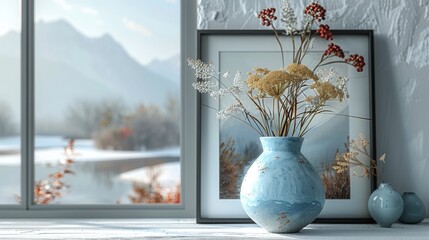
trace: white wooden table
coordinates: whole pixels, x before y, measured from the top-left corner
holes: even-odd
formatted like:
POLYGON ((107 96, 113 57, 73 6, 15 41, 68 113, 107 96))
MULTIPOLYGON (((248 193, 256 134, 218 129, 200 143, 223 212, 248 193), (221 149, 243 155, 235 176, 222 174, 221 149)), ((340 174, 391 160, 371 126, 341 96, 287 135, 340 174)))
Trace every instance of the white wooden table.
POLYGON ((162 238, 175 239, 293 239, 413 239, 429 239, 429 221, 427 218, 423 223, 416 225, 394 224, 391 229, 381 228, 374 224, 313 224, 308 226, 299 233, 295 234, 270 234, 253 224, 195 224, 195 220, 191 219, 81 219, 39 220, 22 220, 0 219, 0 239, 122 239, 158 239, 162 238))

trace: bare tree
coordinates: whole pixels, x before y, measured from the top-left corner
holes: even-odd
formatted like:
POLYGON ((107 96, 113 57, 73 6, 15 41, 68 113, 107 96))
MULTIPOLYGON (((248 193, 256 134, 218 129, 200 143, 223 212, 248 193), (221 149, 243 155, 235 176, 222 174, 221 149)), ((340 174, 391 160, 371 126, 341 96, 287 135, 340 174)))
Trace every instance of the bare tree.
POLYGON ((133 140, 136 147, 146 149, 154 149, 171 146, 177 146, 179 143, 179 131, 177 123, 178 119, 168 113, 164 113, 156 106, 149 106, 141 105, 133 115, 127 118, 128 124, 133 131, 133 140))
POLYGON ((125 113, 125 108, 123 103, 119 101, 111 100, 92 101, 90 100, 79 100, 69 107, 66 114, 68 123, 75 128, 78 132, 79 137, 89 138, 94 133, 102 129, 112 126, 120 124, 125 113))

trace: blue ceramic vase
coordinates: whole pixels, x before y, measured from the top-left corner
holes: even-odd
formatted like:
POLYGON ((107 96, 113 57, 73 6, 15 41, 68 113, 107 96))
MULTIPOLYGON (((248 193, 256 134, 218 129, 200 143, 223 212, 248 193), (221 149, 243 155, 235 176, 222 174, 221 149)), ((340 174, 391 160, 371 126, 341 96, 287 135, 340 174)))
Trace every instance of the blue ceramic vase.
POLYGON ((319 175, 312 166, 310 162, 301 154, 300 150, 304 139, 296 137, 261 137, 263 152, 255 161, 248 170, 243 180, 240 195, 241 203, 248 216, 257 224, 270 232, 277 233, 289 233, 298 232, 307 225, 311 223, 320 213, 325 203, 325 191, 319 175))
POLYGON ((401 195, 395 191, 391 185, 387 183, 381 183, 378 189, 373 192, 370 196, 368 202, 368 208, 369 212, 372 217, 381 227, 390 228, 400 217, 402 213, 404 208, 404 204, 401 195))
POLYGON ((404 209, 402 214, 398 221, 409 224, 415 224, 419 223, 423 221, 426 215, 426 211, 425 206, 422 200, 413 192, 405 192, 402 196, 402 198, 404 202, 404 209))

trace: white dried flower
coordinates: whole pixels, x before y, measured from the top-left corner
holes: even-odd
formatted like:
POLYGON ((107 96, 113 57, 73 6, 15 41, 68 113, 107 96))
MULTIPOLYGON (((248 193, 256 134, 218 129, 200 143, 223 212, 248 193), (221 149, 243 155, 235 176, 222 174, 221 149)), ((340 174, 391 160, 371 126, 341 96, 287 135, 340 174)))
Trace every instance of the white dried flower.
MULTIPOLYGON (((239 97, 244 91, 243 83, 241 80, 241 74, 238 70, 233 80, 231 85, 228 87, 219 87, 219 81, 202 80, 192 84, 192 85, 198 92, 202 93, 206 93, 211 97, 215 99, 223 97, 225 94, 229 93, 235 95, 235 97, 239 97)), ((228 74, 222 74, 227 77, 228 74)))
POLYGON ((339 76, 336 81, 336 87, 341 90, 344 94, 345 97, 348 98, 349 98, 349 94, 347 84, 349 80, 348 78, 341 76, 339 76))
POLYGON ((210 97, 214 98, 215 99, 223 97, 225 94, 225 93, 229 92, 229 90, 224 88, 220 88, 219 90, 213 90, 209 92, 210 97))
POLYGON ((239 71, 237 71, 233 81, 233 86, 242 86, 241 76, 241 72, 239 71))
POLYGON ((211 63, 208 64, 198 59, 187 59, 188 64, 191 68, 195 70, 195 75, 197 78, 204 79, 208 79, 214 76, 215 72, 214 69, 214 65, 211 63))
POLYGON ((244 91, 243 82, 241 79, 241 72, 239 71, 237 71, 233 80, 233 84, 232 85, 229 89, 232 94, 237 95, 241 95, 243 92, 244 91))
POLYGON ((320 101, 320 97, 318 96, 308 96, 307 98, 306 96, 305 103, 306 103, 305 106, 307 108, 313 109, 319 106, 320 106, 321 102, 320 101))
POLYGON ((223 75, 223 78, 228 78, 229 76, 229 72, 225 72, 223 75))
POLYGON ((290 35, 294 33, 297 29, 297 19, 294 13, 294 9, 290 6, 290 4, 288 0, 283 0, 282 7, 282 13, 281 22, 283 22, 283 25, 285 29, 287 35, 290 35))
POLYGON ((312 37, 314 38, 311 38, 309 45, 309 49, 313 49, 314 45, 313 47, 314 43, 314 39, 316 38, 312 37))
POLYGON ((203 81, 199 81, 195 83, 192 84, 192 85, 198 92, 203 93, 210 93, 215 90, 214 88, 218 86, 217 82, 209 81, 210 80, 207 80, 203 81))
POLYGON ((217 113, 217 118, 220 119, 226 119, 232 116, 233 115, 243 111, 244 110, 240 103, 235 103, 225 109, 221 110, 217 113))
POLYGON ((301 31, 305 31, 307 29, 309 32, 311 29, 311 22, 313 19, 314 18, 310 15, 306 14, 304 14, 301 24, 301 31))
POLYGON ((320 82, 330 82, 336 74, 336 73, 333 67, 329 69, 319 69, 316 73, 316 74, 318 77, 320 82))

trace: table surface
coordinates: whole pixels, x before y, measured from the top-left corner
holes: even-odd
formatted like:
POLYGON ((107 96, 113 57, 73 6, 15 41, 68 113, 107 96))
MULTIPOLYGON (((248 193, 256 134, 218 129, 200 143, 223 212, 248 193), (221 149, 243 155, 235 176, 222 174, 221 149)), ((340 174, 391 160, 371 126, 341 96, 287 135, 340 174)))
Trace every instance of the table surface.
POLYGON ((18 220, 0 219, 0 239, 144 239, 158 239, 162 238, 175 239, 347 239, 429 239, 429 218, 417 225, 394 224, 392 228, 382 228, 374 224, 312 224, 303 229, 300 233, 290 234, 271 234, 253 224, 195 224, 195 219, 54 219, 47 220, 37 219, 18 220))

